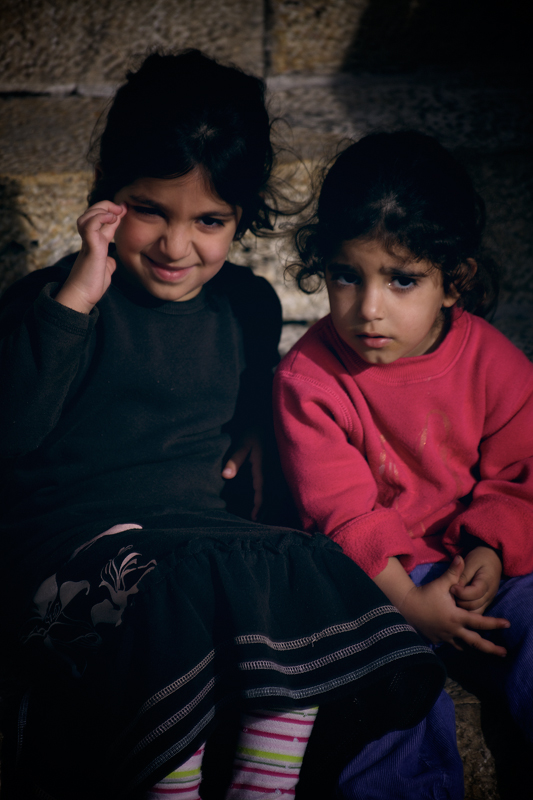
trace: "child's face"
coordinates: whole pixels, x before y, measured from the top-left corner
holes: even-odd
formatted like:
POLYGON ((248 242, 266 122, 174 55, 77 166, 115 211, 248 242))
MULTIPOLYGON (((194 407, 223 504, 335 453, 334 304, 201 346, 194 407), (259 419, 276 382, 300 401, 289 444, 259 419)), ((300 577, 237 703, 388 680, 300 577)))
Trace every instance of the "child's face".
POLYGON ((196 296, 204 285, 221 269, 235 234, 242 210, 228 204, 213 193, 199 170, 194 170, 184 176, 173 179, 141 178, 120 190, 114 198, 115 202, 125 204, 127 211, 116 232, 115 239, 118 257, 129 277, 157 298, 168 301, 186 301, 196 296))
POLYGON ((436 348, 440 342, 444 323, 443 307, 452 307, 458 297, 455 293, 446 294, 443 287, 442 274, 428 262, 410 260, 407 251, 398 251, 398 257, 390 254, 378 242, 356 239, 344 242, 339 251, 327 268, 326 279, 333 323, 339 335, 358 355, 370 364, 389 364, 402 357, 410 357, 425 354, 436 348))

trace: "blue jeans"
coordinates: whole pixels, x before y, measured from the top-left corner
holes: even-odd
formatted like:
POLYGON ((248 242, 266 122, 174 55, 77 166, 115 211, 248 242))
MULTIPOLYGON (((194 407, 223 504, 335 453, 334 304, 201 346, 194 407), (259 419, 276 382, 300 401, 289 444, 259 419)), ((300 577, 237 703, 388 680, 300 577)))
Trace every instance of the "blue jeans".
MULTIPOLYGON (((392 732, 366 746, 344 769, 339 780, 339 795, 346 800, 463 800, 464 792, 462 763, 456 745, 454 704, 444 691, 437 700, 432 710, 420 724, 408 730, 392 732)), ((475 652, 463 654, 485 691, 506 699, 513 718, 529 740, 533 743, 533 574, 502 580, 497 595, 485 615, 507 618, 511 623, 510 629, 484 633, 484 637, 506 647, 509 655, 502 659, 475 652)), ((440 563, 419 566, 409 575, 417 585, 429 582, 446 570, 449 564, 440 563)))

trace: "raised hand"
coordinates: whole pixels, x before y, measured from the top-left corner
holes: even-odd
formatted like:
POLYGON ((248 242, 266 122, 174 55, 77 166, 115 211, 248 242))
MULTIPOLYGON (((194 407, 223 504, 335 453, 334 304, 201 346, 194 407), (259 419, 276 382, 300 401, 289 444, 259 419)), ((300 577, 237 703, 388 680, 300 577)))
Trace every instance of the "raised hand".
POLYGON ((82 241, 80 252, 65 283, 55 298, 57 302, 79 312, 88 314, 108 289, 116 264, 115 260, 108 255, 108 247, 114 236, 117 228, 127 211, 126 206, 117 204, 111 201, 102 201, 90 207, 78 220, 77 225, 82 241))
POLYGON ((457 606, 467 610, 482 614, 492 601, 498 590, 502 571, 502 565, 499 557, 493 549, 479 545, 464 556, 464 569, 457 583, 450 590, 456 601, 457 606))

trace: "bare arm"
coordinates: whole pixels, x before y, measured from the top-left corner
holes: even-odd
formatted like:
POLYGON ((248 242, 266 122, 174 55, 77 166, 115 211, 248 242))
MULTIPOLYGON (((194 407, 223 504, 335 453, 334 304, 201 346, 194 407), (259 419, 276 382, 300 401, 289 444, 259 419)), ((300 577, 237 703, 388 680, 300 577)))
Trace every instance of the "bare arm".
POLYGON ((434 643, 445 642, 451 644, 457 649, 461 649, 464 643, 484 652, 502 656, 506 656, 506 650, 483 638, 477 631, 501 629, 509 627, 509 622, 503 619, 488 617, 458 607, 450 591, 451 587, 457 584, 463 572, 464 563, 461 556, 457 556, 443 575, 423 586, 417 587, 406 573, 398 559, 389 557, 387 567, 373 579, 409 623, 434 643))

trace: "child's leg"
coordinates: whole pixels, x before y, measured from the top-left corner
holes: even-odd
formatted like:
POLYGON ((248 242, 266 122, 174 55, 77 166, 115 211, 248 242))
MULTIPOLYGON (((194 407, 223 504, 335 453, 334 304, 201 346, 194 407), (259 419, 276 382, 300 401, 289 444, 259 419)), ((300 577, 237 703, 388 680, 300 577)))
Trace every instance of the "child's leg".
POLYGON ((244 715, 235 758, 232 784, 226 796, 226 800, 255 800, 274 793, 276 798, 290 798, 294 796, 304 754, 318 709, 317 707, 290 711, 274 710, 266 712, 258 711, 244 715))
POLYGON ((413 728, 389 733, 365 746, 343 771, 339 781, 340 796, 346 800, 415 800, 434 800, 438 798, 444 800, 464 800, 463 766, 456 745, 455 716, 453 702, 444 690, 424 720, 413 728))
MULTIPOLYGON (((463 765, 457 749, 454 703, 443 689, 429 714, 414 728, 398 731, 393 731, 366 745, 344 769, 339 780, 340 796, 346 800, 366 800, 371 797, 375 800, 433 800, 437 797, 449 800, 464 800, 463 765)), ((409 575, 416 585, 421 585, 439 576, 449 567, 445 561, 435 564, 426 564, 415 568, 409 575)))
POLYGON ((199 789, 201 781, 201 776, 202 760, 204 752, 204 745, 202 745, 187 761, 154 786, 151 789, 146 796, 146 800, 187 800, 200 800, 199 789))

